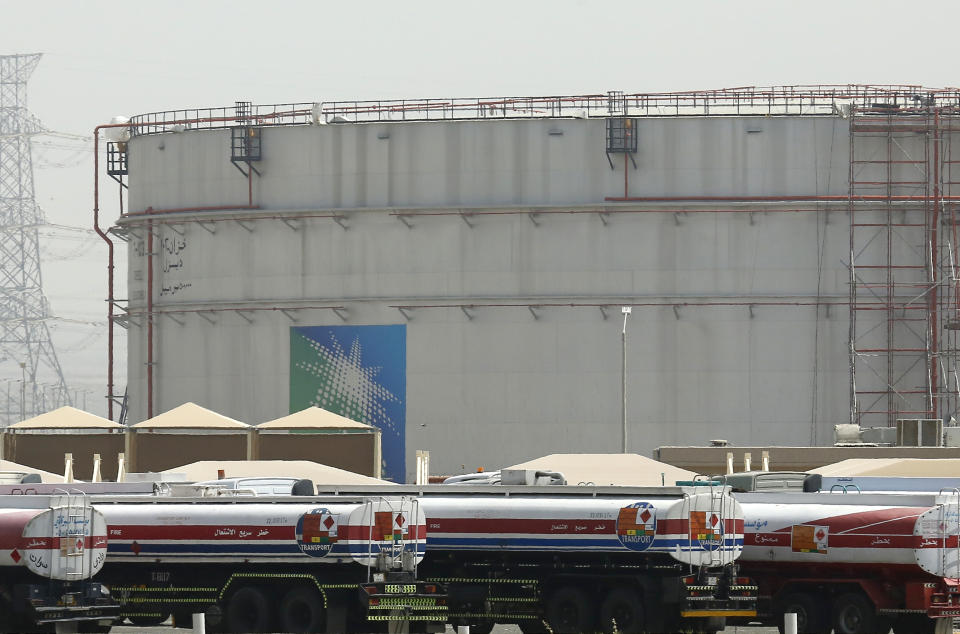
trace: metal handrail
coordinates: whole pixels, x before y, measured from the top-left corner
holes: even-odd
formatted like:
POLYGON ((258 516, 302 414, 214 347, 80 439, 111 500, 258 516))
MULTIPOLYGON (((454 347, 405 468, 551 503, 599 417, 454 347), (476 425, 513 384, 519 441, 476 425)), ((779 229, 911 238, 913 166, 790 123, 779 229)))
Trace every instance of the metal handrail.
POLYGON ((130 118, 131 136, 196 129, 220 129, 241 126, 269 126, 371 122, 608 117, 762 115, 838 115, 840 105, 858 106, 860 113, 880 108, 884 113, 923 113, 932 107, 945 109, 944 114, 960 114, 960 88, 937 89, 915 85, 806 85, 771 87, 741 87, 712 90, 626 94, 618 97, 617 106, 612 108, 609 94, 515 97, 436 98, 388 100, 351 100, 307 103, 265 104, 163 111, 141 114, 130 118))
MULTIPOLYGON (((939 490, 938 495, 946 494, 950 496, 947 502, 938 504, 939 510, 939 520, 938 525, 940 529, 940 535, 942 547, 940 553, 941 559, 940 572, 942 576, 948 577, 947 564, 947 546, 949 535, 947 519, 951 505, 956 504, 957 512, 957 523, 955 527, 951 527, 960 539, 960 489, 956 488, 946 487, 939 490)), ((960 564, 960 540, 954 548, 958 566, 960 564)))

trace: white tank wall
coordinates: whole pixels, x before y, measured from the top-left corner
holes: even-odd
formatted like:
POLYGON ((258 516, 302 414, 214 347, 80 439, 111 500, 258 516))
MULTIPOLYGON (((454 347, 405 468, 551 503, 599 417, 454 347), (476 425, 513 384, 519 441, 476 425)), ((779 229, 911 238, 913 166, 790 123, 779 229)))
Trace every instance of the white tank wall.
MULTIPOLYGON (((623 196, 622 156, 614 158, 618 169, 611 170, 605 157, 605 120, 514 120, 273 127, 263 129, 263 161, 257 166, 266 176, 255 184, 256 204, 270 209, 396 207, 421 207, 596 204, 608 196, 623 196)), ((848 132, 846 120, 835 118, 731 118, 644 119, 639 124, 638 170, 630 173, 630 196, 728 196, 846 194, 848 132)), ((192 131, 135 138, 130 145, 131 186, 129 204, 131 210, 247 204, 246 180, 230 163, 230 131, 192 131)))
MULTIPOLYGON (((721 436, 739 444, 802 444, 832 441, 832 425, 848 419, 847 294, 848 220, 844 209, 817 213, 611 213, 605 224, 597 213, 540 213, 533 222, 525 213, 483 213, 487 211, 636 210, 641 204, 605 205, 603 197, 623 195, 622 156, 611 170, 604 155, 604 121, 584 120, 358 124, 263 129, 262 178, 254 178, 254 203, 270 213, 242 211, 261 220, 198 224, 192 220, 231 217, 230 212, 206 212, 156 216, 155 309, 184 311, 155 321, 154 414, 189 400, 244 421, 259 422, 289 413, 290 326, 406 324, 406 463, 411 473, 414 449, 430 449, 434 472, 501 466, 552 452, 620 450, 620 303, 780 302, 774 306, 697 306, 635 308, 628 325, 628 411, 631 450, 648 455, 655 446, 704 442, 721 436), (386 208, 476 211, 466 222, 455 214, 412 217, 410 229, 386 208), (289 224, 265 216, 307 216, 340 208, 347 230, 328 218, 300 218, 289 224), (508 303, 613 305, 606 320, 597 307, 561 306, 538 308, 482 306, 508 303), (456 307, 414 309, 406 316, 392 306, 449 304, 476 304, 469 317, 456 307), (301 306, 291 313, 262 310, 239 314, 222 308, 301 306), (307 306, 346 305, 346 322, 332 312, 307 306), (809 306, 819 291, 822 299, 842 304, 831 308, 809 306)), ((848 122, 838 118, 694 118, 642 120, 637 170, 629 170, 631 196, 738 196, 847 194, 848 122)), ((246 181, 229 162, 229 131, 192 131, 134 138, 130 145, 130 210, 139 211, 246 204, 246 181)), ((146 323, 143 318, 147 276, 145 230, 131 218, 130 295, 132 313, 128 370, 132 422, 146 419, 146 323)), ((778 204, 768 209, 810 208, 809 204, 778 204)))

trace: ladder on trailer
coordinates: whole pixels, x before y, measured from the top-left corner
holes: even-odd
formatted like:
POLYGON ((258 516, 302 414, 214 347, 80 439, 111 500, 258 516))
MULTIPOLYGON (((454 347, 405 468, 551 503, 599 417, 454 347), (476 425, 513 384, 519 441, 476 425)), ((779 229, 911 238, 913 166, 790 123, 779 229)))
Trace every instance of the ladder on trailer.
POLYGON ((92 540, 86 539, 93 536, 93 520, 92 508, 83 492, 63 492, 51 498, 51 536, 55 539, 59 539, 59 560, 64 568, 64 579, 83 579, 92 575, 92 540))
POLYGON ((939 495, 946 496, 946 500, 938 503, 938 521, 939 539, 942 546, 940 553, 940 576, 948 578, 960 578, 960 488, 944 488, 939 491, 939 495))

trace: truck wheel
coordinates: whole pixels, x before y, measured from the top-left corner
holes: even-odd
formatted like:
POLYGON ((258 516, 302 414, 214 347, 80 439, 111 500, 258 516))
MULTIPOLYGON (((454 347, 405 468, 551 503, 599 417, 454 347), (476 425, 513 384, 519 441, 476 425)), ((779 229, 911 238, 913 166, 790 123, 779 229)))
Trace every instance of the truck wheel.
POLYGON ((777 626, 781 634, 785 632, 784 615, 790 613, 795 613, 797 617, 797 631, 801 634, 822 634, 830 631, 830 627, 827 622, 826 615, 814 596, 801 592, 794 592, 786 595, 777 601, 775 611, 777 626))
POLYGON ((624 634, 633 634, 643 632, 644 612, 642 601, 637 592, 628 588, 619 588, 613 590, 608 594, 601 607, 600 615, 601 621, 601 627, 604 632, 618 632, 624 634))
POLYGON ((571 586, 566 586, 555 592, 548 603, 547 612, 547 619, 552 629, 555 634, 576 634, 593 631, 594 621, 591 604, 584 592, 578 588, 571 586))
POLYGON ((269 600, 262 590, 253 586, 244 586, 235 592, 229 601, 226 612, 226 620, 229 632, 257 633, 270 631, 271 627, 269 600))
POLYGON ((293 587, 286 593, 282 600, 280 608, 280 615, 284 633, 305 633, 322 631, 325 624, 325 615, 323 605, 323 600, 319 593, 308 587, 293 587))
POLYGON ((851 592, 840 596, 836 601, 834 607, 834 627, 836 634, 877 634, 881 632, 886 633, 890 628, 884 629, 871 601, 861 593, 851 592))

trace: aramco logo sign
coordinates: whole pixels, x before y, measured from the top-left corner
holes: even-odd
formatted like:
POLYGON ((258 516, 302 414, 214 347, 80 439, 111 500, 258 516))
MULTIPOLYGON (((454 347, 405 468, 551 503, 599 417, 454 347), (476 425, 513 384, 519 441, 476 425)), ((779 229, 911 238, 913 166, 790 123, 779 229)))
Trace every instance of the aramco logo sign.
POLYGON ((653 542, 656 534, 656 508, 648 502, 639 502, 629 506, 621 508, 618 515, 616 530, 617 536, 622 545, 628 549, 635 551, 643 551, 648 549, 653 542))

